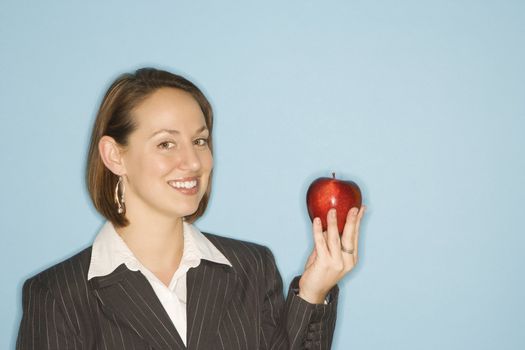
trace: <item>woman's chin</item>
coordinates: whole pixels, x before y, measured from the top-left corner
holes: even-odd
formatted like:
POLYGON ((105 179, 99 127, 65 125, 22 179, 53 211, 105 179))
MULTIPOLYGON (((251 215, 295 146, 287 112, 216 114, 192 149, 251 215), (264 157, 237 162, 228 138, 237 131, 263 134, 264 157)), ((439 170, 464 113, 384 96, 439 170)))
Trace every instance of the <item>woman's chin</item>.
POLYGON ((194 206, 183 208, 178 208, 178 210, 175 210, 171 212, 173 214, 170 216, 174 217, 177 217, 182 218, 190 216, 196 212, 198 208, 198 205, 195 206, 194 206))

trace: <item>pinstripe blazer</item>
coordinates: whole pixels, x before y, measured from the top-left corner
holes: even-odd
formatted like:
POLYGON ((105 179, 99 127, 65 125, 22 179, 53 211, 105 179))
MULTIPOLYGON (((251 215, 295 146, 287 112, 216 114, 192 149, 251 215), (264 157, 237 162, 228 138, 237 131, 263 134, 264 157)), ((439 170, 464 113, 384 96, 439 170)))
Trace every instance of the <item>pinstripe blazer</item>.
POLYGON ((190 269, 187 276, 187 320, 188 330, 186 347, 148 281, 139 271, 131 271, 122 264, 109 275, 86 280, 91 254, 91 247, 27 280, 23 288, 23 314, 17 341, 17 350, 40 349, 101 349, 105 350, 136 349, 222 349, 226 350, 287 349, 330 349, 335 325, 338 289, 336 285, 330 293, 331 302, 326 305, 312 305, 297 297, 293 291, 298 285, 298 276, 293 280, 286 301, 283 296, 282 281, 272 254, 268 248, 255 244, 204 233, 207 238, 232 262, 232 267, 204 260, 198 267, 190 269))

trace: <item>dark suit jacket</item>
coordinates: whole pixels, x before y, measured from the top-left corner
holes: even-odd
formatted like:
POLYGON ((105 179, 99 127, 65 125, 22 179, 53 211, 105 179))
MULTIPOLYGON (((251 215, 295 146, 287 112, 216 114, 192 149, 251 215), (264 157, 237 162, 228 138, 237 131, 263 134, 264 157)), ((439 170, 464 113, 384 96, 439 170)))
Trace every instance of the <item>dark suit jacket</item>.
POLYGON ((233 267, 203 260, 199 266, 188 271, 187 280, 187 347, 185 347, 169 317, 145 277, 138 271, 134 272, 121 265, 109 275, 86 280, 91 256, 91 247, 27 280, 23 288, 23 315, 17 341, 17 350, 36 349, 101 349, 105 350, 136 349, 222 349, 226 350, 287 349, 330 349, 335 323, 338 290, 337 286, 330 292, 331 302, 327 305, 311 305, 294 294, 293 288, 297 287, 298 277, 293 280, 286 302, 283 295, 282 282, 272 254, 268 248, 251 243, 205 234, 208 239, 227 257, 233 267))

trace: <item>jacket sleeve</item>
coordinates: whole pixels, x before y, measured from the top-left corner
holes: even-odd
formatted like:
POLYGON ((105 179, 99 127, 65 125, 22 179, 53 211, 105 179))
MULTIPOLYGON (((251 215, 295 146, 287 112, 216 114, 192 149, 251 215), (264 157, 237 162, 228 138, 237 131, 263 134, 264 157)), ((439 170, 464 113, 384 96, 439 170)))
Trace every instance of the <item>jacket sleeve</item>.
POLYGON ((46 350, 81 349, 81 343, 64 316, 59 304, 52 294, 50 289, 47 287, 35 277, 24 282, 22 299, 23 313, 16 345, 16 350, 25 350, 33 349, 46 350))
POLYGON ((296 295, 300 276, 295 277, 291 283, 286 300, 284 300, 282 279, 276 266, 274 258, 271 252, 267 250, 267 263, 265 267, 266 292, 263 308, 263 320, 261 330, 263 340, 271 339, 266 345, 268 349, 277 350, 299 350, 306 349, 327 350, 331 347, 336 320, 338 296, 339 289, 336 285, 328 294, 326 304, 311 304, 296 295))

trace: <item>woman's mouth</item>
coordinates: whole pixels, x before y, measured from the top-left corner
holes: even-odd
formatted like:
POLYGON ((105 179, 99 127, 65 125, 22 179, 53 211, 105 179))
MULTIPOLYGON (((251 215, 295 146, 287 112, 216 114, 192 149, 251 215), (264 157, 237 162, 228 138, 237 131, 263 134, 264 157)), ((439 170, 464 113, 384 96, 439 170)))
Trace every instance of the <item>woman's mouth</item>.
POLYGON ((168 181, 168 183, 171 187, 184 194, 189 195, 193 195, 198 193, 199 185, 199 183, 198 178, 184 178, 186 179, 172 180, 168 181))

